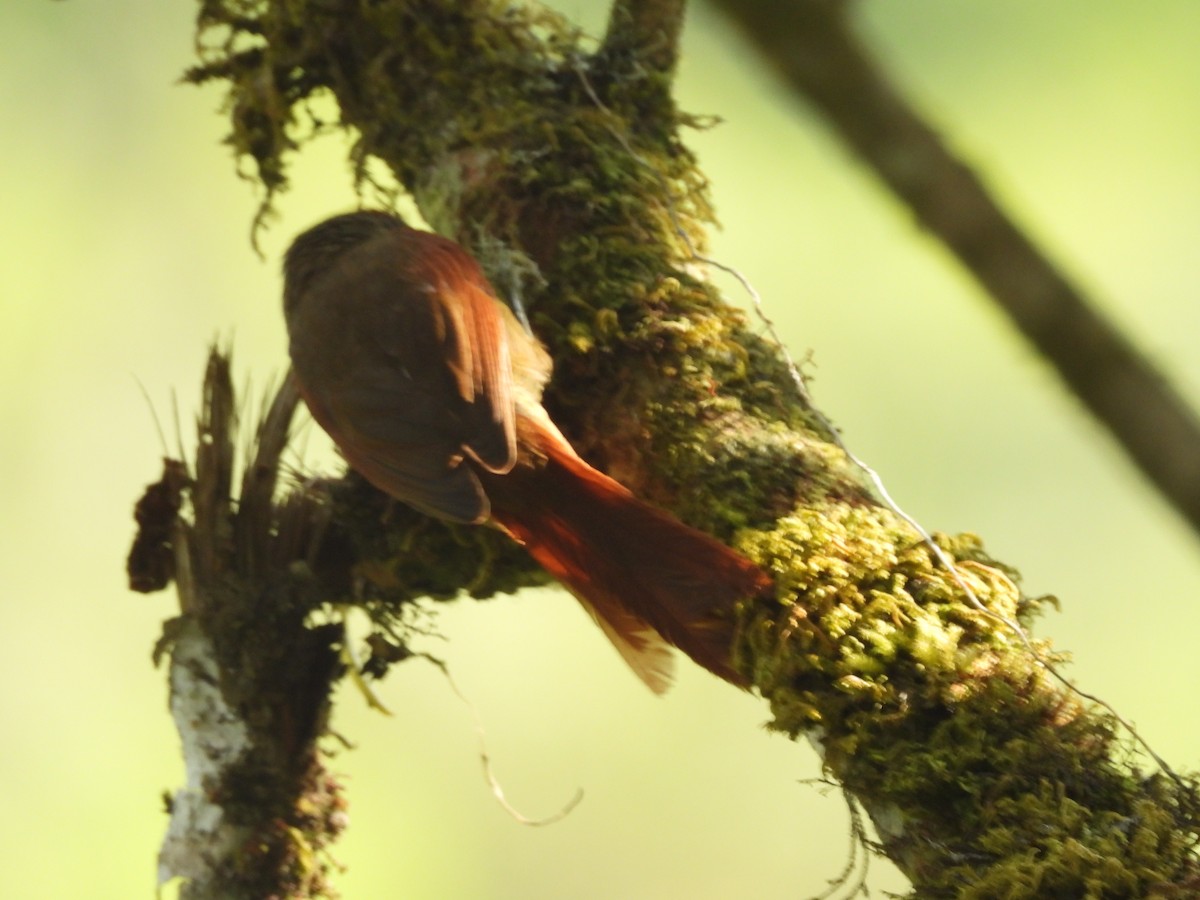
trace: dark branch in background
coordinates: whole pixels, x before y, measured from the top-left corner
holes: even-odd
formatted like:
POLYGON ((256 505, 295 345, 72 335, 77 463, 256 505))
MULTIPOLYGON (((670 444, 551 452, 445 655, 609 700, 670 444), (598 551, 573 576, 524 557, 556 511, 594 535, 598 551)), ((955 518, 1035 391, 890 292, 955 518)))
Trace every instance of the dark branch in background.
MULTIPOLYGON (((336 97, 343 126, 357 135, 356 162, 382 162, 413 195, 431 225, 475 249, 497 283, 522 289, 533 327, 555 357, 546 407, 580 452, 639 494, 740 549, 772 574, 779 593, 740 604, 732 660, 770 702, 774 729, 818 743, 825 767, 870 813, 885 848, 924 898, 958 897, 966 884, 980 897, 1086 896, 1101 862, 1104 897, 1142 897, 1155 890, 1184 892, 1196 877, 1197 802, 1192 782, 1135 769, 1109 717, 1064 689, 1002 622, 1030 623, 1041 603, 1020 593, 1014 571, 990 558, 972 535, 937 539, 958 570, 951 575, 908 523, 877 501, 799 395, 779 348, 760 338, 693 269, 710 217, 702 176, 678 133, 690 120, 674 107, 668 78, 677 54, 680 3, 620 1, 604 44, 590 57, 580 36, 546 9, 498 0, 304 0, 267 4, 203 0, 200 18, 201 63, 188 78, 227 83, 237 158, 252 161, 270 199, 286 186, 289 155, 318 129, 307 101, 317 92, 336 97)), ((172 653, 172 701, 194 699, 177 719, 189 757, 189 790, 181 793, 162 859, 164 873, 190 876, 185 898, 313 897, 328 891, 324 867, 303 867, 337 832, 341 800, 325 775, 318 746, 342 635, 327 622, 329 604, 353 602, 374 620, 368 675, 405 656, 405 615, 415 597, 486 596, 544 579, 517 546, 489 528, 452 528, 385 501, 353 475, 320 485, 274 491, 286 413, 272 412, 237 501, 231 499, 234 443, 214 423, 230 422, 236 405, 214 361, 195 478, 173 464, 136 510, 143 529, 131 558, 131 580, 151 589, 169 576, 169 548, 184 604, 172 653), (219 724, 215 766, 191 765, 196 747, 208 747, 203 710, 219 724)))
POLYGON ((992 198, 975 173, 948 149, 940 137, 902 95, 849 28, 849 4, 827 0, 711 0, 739 24, 783 79, 824 114, 833 128, 910 208, 921 222, 951 250, 1121 446, 1172 507, 1200 534, 1200 418, 1152 362, 1049 261, 992 198))

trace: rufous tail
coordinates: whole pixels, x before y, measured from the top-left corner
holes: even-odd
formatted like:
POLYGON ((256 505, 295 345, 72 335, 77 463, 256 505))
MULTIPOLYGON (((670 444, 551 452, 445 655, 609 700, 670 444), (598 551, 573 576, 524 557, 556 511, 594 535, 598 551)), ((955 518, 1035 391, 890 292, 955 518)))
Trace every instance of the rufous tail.
POLYGON ((484 476, 484 486, 492 505, 491 517, 525 545, 532 557, 580 599, 637 674, 657 694, 671 683, 672 658, 667 644, 678 648, 700 665, 732 684, 745 688, 750 684, 730 663, 736 602, 772 590, 772 580, 758 566, 709 536, 636 498, 629 490, 580 459, 555 428, 552 434, 526 420, 523 429, 537 428, 538 458, 501 476, 484 476))

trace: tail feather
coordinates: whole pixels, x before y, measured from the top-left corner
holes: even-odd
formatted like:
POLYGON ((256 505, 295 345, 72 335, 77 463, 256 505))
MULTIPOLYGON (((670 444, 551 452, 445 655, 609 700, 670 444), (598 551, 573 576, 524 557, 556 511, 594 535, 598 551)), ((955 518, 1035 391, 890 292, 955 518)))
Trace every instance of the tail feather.
POLYGON ((572 590, 581 605, 600 628, 635 674, 656 694, 662 694, 671 686, 674 676, 674 656, 668 643, 646 622, 623 608, 609 604, 605 605, 603 614, 578 591, 572 590))
POLYGON ((532 556, 571 591, 591 613, 639 677, 659 694, 671 684, 671 659, 666 644, 677 647, 709 671, 740 687, 749 687, 747 680, 733 669, 730 660, 736 601, 768 591, 772 582, 760 568, 716 540, 634 497, 626 488, 583 462, 559 434, 539 435, 544 459, 534 466, 520 465, 504 476, 485 476, 485 490, 492 501, 492 517, 525 545, 532 556))

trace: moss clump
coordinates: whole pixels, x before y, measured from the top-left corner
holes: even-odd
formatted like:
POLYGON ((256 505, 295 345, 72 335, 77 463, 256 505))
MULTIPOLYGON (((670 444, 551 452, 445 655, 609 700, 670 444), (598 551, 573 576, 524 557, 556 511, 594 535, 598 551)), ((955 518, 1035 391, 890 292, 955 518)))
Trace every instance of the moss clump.
POLYGON ((976 537, 938 538, 981 605, 977 606, 902 521, 884 509, 833 503, 801 509, 768 532, 743 533, 741 547, 770 568, 779 588, 777 605, 744 608, 738 659, 771 703, 774 729, 818 740, 829 773, 857 796, 875 822, 888 853, 912 877, 917 898, 1065 897, 1128 898, 1151 896, 1156 885, 1178 883, 1196 865, 1192 851, 1200 835, 1195 782, 1158 775, 1146 779, 1124 757, 1112 717, 1089 707, 1062 685, 1042 662, 1062 663, 1043 641, 1029 647, 1003 622, 1028 621, 1040 604, 1020 595, 1013 572, 989 559, 976 537))

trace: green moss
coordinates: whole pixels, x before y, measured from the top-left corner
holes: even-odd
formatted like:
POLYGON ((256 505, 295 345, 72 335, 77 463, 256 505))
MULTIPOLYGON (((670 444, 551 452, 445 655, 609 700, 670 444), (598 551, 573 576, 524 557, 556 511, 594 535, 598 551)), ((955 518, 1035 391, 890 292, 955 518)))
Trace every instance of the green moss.
MULTIPOLYGON (((855 793, 880 825, 883 844, 914 880, 916 898, 1144 897, 1154 884, 1174 882, 1195 863, 1190 851, 1199 836, 1195 783, 1158 777, 1146 783, 1118 749, 1114 721, 1066 692, 1018 639, 977 608, 906 527, 886 510, 834 503, 801 509, 769 531, 742 534, 741 547, 770 567, 780 589, 776 605, 745 607, 738 658, 771 703, 774 729, 820 737, 828 772, 855 793), (1149 787, 1169 801, 1162 807, 1148 802, 1142 793, 1149 787)), ((985 608, 1010 619, 1025 609, 1012 570, 993 564, 974 535, 938 539, 944 550, 959 557, 959 570, 985 608)), ((1043 660, 1054 657, 1045 643, 1036 645, 1043 660)))

